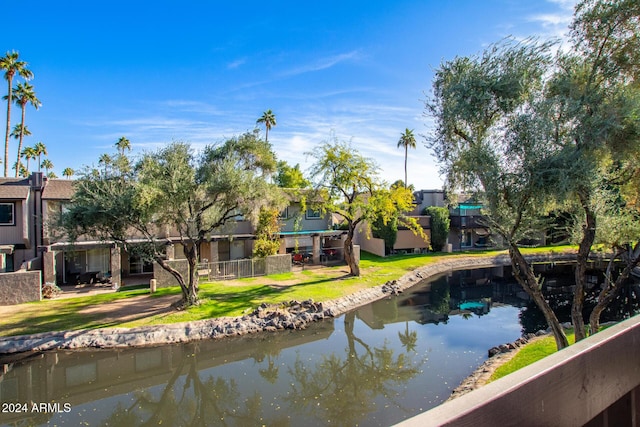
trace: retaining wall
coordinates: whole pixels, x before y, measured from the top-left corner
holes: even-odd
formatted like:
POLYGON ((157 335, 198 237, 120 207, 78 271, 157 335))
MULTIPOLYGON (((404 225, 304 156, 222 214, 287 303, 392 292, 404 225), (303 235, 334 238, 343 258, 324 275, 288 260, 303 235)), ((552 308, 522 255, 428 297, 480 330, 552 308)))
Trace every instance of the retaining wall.
MULTIPOLYGON (((179 284, 175 278, 175 277, 165 270, 156 262, 153 263, 153 277, 156 279, 158 288, 179 286, 179 284)), ((188 261, 185 259, 180 259, 176 260, 169 260, 165 262, 180 273, 187 283, 189 279, 188 266, 188 261)))
POLYGON ((42 299, 41 288, 41 276, 40 271, 26 271, 22 271, 7 273, 0 273, 0 305, 12 305, 35 301, 39 301, 42 299))
POLYGON ((278 255, 266 256, 266 264, 265 269, 266 275, 286 273, 291 271, 291 254, 282 254, 278 255))

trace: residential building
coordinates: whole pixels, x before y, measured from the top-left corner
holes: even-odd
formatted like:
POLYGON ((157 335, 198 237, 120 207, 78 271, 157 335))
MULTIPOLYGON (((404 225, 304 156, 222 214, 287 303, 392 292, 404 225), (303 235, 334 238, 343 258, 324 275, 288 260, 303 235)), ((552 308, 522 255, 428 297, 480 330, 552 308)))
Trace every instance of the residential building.
POLYGON ((280 234, 281 244, 279 254, 292 253, 295 262, 310 262, 316 264, 323 262, 343 260, 343 244, 346 231, 334 228, 335 221, 331 212, 323 212, 310 206, 302 201, 301 190, 284 189, 289 205, 280 212, 281 229, 280 234))
MULTIPOLYGON (((414 192, 415 208, 408 214, 417 220, 426 236, 430 239, 431 235, 431 219, 424 211, 429 207, 449 207, 450 227, 448 238, 448 246, 444 249, 455 251, 485 248, 493 244, 490 229, 483 219, 481 212, 482 205, 473 199, 464 195, 456 196, 456 204, 449 206, 449 196, 444 190, 431 189, 414 192)), ((393 249, 400 252, 423 252, 429 249, 429 244, 407 228, 399 227, 397 239, 393 249)), ((362 229, 356 242, 365 250, 383 256, 385 252, 383 242, 379 239, 366 238, 366 232, 362 229)))
MULTIPOLYGON (((42 271, 42 283, 49 282, 60 285, 106 281, 114 283, 148 280, 153 272, 153 265, 135 254, 123 252, 114 242, 99 241, 83 236, 72 242, 52 225, 72 200, 74 180, 48 179, 39 171, 26 178, 0 178, 0 273, 31 270, 42 271)), ((342 259, 342 231, 333 229, 332 215, 309 209, 302 210, 300 201, 292 197, 281 218, 282 224, 280 253, 296 253, 302 255, 302 262, 319 263, 325 261, 342 259)), ((222 229, 210 234, 200 248, 200 262, 228 261, 252 257, 254 237, 254 226, 240 215, 222 229)), ((166 240, 167 259, 185 259, 179 235, 168 227, 157 235, 166 240)), ((129 243, 142 242, 142 236, 132 233, 129 243)), ((11 281, 5 280, 9 287, 11 281)))
POLYGON ((425 209, 432 206, 443 207, 449 207, 450 229, 448 239, 448 243, 453 251, 481 248, 485 248, 492 245, 490 229, 484 220, 481 211, 483 205, 467 195, 450 195, 456 198, 451 201, 451 197, 443 190, 421 190, 414 193, 416 201, 416 208, 415 212, 424 213, 425 209))

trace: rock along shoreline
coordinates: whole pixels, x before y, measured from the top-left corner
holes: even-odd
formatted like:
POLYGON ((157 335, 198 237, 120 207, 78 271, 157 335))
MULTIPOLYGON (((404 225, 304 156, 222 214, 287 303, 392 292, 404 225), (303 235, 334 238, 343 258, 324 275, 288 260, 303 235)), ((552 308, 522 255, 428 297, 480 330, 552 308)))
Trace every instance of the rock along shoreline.
MULTIPOLYGON (((287 303, 275 305, 261 305, 251 313, 240 317, 226 317, 189 322, 131 328, 110 328, 41 333, 0 338, 0 356, 18 355, 22 353, 40 352, 60 349, 121 348, 153 346, 209 339, 218 339, 267 331, 274 331, 292 329, 304 329, 309 323, 340 315, 371 302, 398 294, 422 281, 435 275, 454 270, 510 265, 508 254, 488 257, 483 256, 447 258, 418 268, 406 274, 399 279, 337 299, 322 302, 304 301, 291 301, 287 303)), ((576 254, 564 253, 525 256, 529 262, 548 262, 574 259, 576 254)))

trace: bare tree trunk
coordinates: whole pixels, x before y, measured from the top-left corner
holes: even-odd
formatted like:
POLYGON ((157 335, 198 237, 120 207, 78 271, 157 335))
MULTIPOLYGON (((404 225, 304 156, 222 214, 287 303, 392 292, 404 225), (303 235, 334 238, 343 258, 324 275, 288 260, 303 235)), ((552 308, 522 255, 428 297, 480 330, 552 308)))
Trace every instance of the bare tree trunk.
POLYGON ((598 301, 591 313, 589 318, 590 328, 590 333, 594 334, 598 332, 600 328, 600 318, 603 311, 615 298, 624 281, 626 281, 632 271, 640 262, 640 243, 636 243, 631 254, 626 257, 626 265, 615 281, 612 281, 612 271, 616 256, 612 255, 607 268, 605 279, 605 284, 598 297, 598 301))
POLYGON ((575 334, 575 341, 577 342, 585 338, 586 334, 583 313, 584 300, 585 296, 586 273, 589 254, 595 238, 596 222, 596 215, 590 207, 590 197, 581 195, 580 199, 586 217, 583 226, 583 236, 580 243, 576 260, 577 262, 575 274, 575 288, 571 311, 571 316, 575 334))
POLYGON ((564 331, 555 314, 544 297, 541 290, 541 286, 532 269, 515 244, 510 243, 509 252, 513 269, 513 274, 516 279, 542 312, 553 334, 556 344, 558 350, 568 347, 569 343, 564 331))
POLYGON ((199 304, 198 294, 199 280, 197 272, 198 252, 198 243, 190 243, 184 246, 184 250, 188 263, 189 281, 187 289, 187 293, 183 296, 184 302, 186 307, 197 305, 199 304))
POLYGON ((350 269, 350 274, 353 276, 360 276, 360 272, 359 263, 356 259, 354 254, 353 241, 353 237, 355 230, 350 225, 344 244, 344 253, 345 259, 350 269))
POLYGON ((189 283, 186 283, 184 278, 180 272, 173 268, 160 256, 156 256, 155 260, 160 266, 174 277, 179 284, 182 292, 181 309, 199 304, 197 289, 193 284, 193 276, 195 272, 197 280, 197 271, 195 268, 191 269, 191 263, 188 258, 189 268, 189 283))

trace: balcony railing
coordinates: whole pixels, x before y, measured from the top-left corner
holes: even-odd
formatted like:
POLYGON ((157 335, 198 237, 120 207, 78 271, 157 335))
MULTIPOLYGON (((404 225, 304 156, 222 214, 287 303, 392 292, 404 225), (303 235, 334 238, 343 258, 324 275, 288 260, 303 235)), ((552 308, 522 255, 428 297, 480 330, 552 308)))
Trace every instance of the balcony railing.
POLYGON ((485 386, 401 423, 401 427, 426 426, 482 426, 486 425, 507 426, 640 426, 640 316, 635 316, 567 348, 485 386))
POLYGON ((464 228, 485 228, 486 224, 483 219, 483 217, 478 215, 479 216, 450 216, 450 228, 455 228, 459 229, 464 228))

